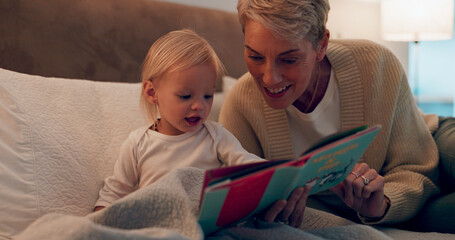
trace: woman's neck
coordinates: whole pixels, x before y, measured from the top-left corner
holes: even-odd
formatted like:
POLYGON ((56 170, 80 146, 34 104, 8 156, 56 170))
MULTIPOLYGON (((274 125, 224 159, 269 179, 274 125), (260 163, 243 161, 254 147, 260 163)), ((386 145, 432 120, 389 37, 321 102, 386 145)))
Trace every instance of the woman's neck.
POLYGON ((307 89, 293 104, 300 111, 304 113, 311 113, 317 106, 321 101, 324 96, 327 89, 328 85, 330 79, 331 65, 327 58, 325 57, 319 64, 319 66, 315 66, 315 70, 312 75, 311 81, 307 89))

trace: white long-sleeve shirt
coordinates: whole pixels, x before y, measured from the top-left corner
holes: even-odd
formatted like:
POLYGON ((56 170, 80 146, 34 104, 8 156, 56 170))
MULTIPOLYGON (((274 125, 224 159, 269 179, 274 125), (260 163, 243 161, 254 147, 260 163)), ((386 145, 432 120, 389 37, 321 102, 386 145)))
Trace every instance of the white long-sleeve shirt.
POLYGON ((205 169, 217 168, 223 166, 229 166, 247 162, 257 161, 261 161, 262 159, 246 151, 235 137, 220 124, 212 121, 206 121, 200 129, 196 131, 174 136, 167 135, 145 128, 138 129, 132 132, 122 145, 119 156, 114 166, 114 170, 113 175, 105 179, 104 187, 100 191, 99 198, 95 206, 109 206, 115 201, 134 191, 139 188, 146 186, 154 182, 164 175, 172 170, 189 166, 205 169))

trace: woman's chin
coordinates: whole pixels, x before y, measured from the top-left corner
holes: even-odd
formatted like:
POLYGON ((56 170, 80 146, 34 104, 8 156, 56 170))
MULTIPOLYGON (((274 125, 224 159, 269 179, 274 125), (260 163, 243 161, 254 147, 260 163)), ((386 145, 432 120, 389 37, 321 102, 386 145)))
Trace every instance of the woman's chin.
POLYGON ((290 101, 288 95, 289 97, 290 92, 288 91, 291 89, 286 89, 286 90, 279 93, 275 93, 275 94, 268 91, 264 88, 263 91, 263 95, 264 99, 269 107, 276 109, 284 109, 291 105, 293 101, 290 101))
POLYGON ((266 98, 265 100, 268 106, 275 109, 285 109, 291 105, 291 102, 284 99, 274 99, 266 98))

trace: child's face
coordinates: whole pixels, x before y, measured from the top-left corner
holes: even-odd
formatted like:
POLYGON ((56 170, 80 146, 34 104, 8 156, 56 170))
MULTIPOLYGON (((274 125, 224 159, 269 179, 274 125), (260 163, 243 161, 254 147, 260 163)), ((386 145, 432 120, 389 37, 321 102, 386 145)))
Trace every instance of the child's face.
POLYGON ((159 82, 156 91, 157 103, 159 107, 161 118, 158 128, 158 132, 169 135, 178 135, 187 132, 193 132, 200 128, 202 124, 207 118, 211 110, 216 84, 216 72, 214 66, 209 63, 203 63, 184 70, 166 74, 159 82))

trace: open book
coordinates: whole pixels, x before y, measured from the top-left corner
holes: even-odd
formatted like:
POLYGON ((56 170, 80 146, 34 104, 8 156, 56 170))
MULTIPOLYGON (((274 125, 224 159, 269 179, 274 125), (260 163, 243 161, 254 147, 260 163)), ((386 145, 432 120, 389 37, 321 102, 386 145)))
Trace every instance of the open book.
POLYGON ((299 186, 312 185, 310 195, 323 191, 335 186, 344 180, 361 157, 379 130, 380 126, 369 127, 366 125, 332 135, 324 139, 303 153, 298 159, 288 160, 273 160, 208 170, 206 172, 201 196, 199 222, 205 234, 209 234, 223 227, 240 221, 268 207, 276 201, 282 199, 286 199, 295 188, 299 186))

